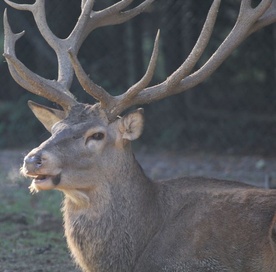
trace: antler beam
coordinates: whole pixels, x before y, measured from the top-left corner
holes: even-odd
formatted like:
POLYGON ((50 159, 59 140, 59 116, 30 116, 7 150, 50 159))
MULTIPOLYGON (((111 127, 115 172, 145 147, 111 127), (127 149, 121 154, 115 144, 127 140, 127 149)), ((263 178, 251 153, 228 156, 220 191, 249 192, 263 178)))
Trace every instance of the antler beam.
POLYGON ((145 74, 140 81, 128 89, 128 91, 120 96, 116 97, 112 96, 101 87, 94 83, 87 75, 81 66, 79 62, 76 57, 71 50, 69 52, 72 64, 76 75, 80 83, 85 91, 91 95, 100 102, 103 108, 105 108, 107 114, 110 120, 115 118, 124 110, 128 108, 128 106, 138 93, 145 88, 149 84, 152 79, 156 65, 158 56, 158 52, 160 31, 158 31, 156 37, 152 54, 147 70, 145 74))
MULTIPOLYGON (((29 11, 33 14, 34 19, 41 34, 48 44, 56 53, 58 61, 58 78, 56 81, 43 78, 30 71, 24 64, 17 59, 15 52, 15 43, 25 32, 14 34, 11 29, 7 17, 7 12, 5 12, 4 20, 5 36, 4 56, 7 60, 11 74, 19 85, 33 93, 46 98, 61 105, 67 112, 71 107, 77 103, 73 96, 69 90, 72 83, 73 75, 73 69, 68 51, 70 50, 71 54, 77 55, 79 49, 89 33, 95 29, 104 26, 124 23, 134 17, 145 11, 154 0, 146 0, 136 7, 126 10, 134 0, 123 0, 111 6, 99 11, 93 11, 94 0, 83 0, 81 6, 82 10, 79 19, 71 33, 66 39, 61 39, 54 35, 47 24, 45 10, 45 0, 37 0, 32 4, 17 4, 9 0, 5 0, 6 3, 15 9, 29 11)), ((103 89, 98 86, 102 92, 106 92, 103 89)))
MULTIPOLYGON (((148 103, 162 99, 168 96, 174 95, 189 89, 197 85, 202 82, 214 72, 224 61, 249 35, 265 26, 276 22, 276 0, 262 0, 257 7, 252 8, 252 0, 242 0, 240 10, 237 21, 232 30, 212 56, 209 59, 202 67, 193 73, 182 78, 177 75, 182 73, 185 74, 186 66, 185 62, 180 68, 163 82, 154 86, 146 88, 138 94, 129 106, 148 103), (175 82, 173 88, 170 87, 171 83, 169 82, 175 82)), ((215 12, 218 8, 220 0, 214 0, 214 1, 209 13, 215 12)), ((194 58, 196 53, 197 52, 193 50, 188 58, 194 58)), ((206 23, 209 19, 209 16, 207 16, 206 23)), ((201 46, 200 43, 198 48, 204 48, 201 46)), ((208 31, 203 29, 203 32, 208 31)), ((199 43, 200 37, 199 38, 198 43, 199 43)))
POLYGON ((7 12, 5 9, 4 16, 4 33, 5 37, 4 44, 4 54, 3 54, 7 61, 9 68, 11 74, 17 83, 26 89, 33 93, 46 98, 61 105, 65 110, 69 110, 71 107, 77 103, 72 94, 68 91, 60 84, 56 81, 49 80, 41 77, 31 71, 21 62, 17 59, 15 51, 15 44, 18 39, 24 35, 24 32, 16 34, 13 33, 8 22, 7 16, 7 12))
MULTIPOLYGON (((131 106, 150 103, 164 98, 168 96, 174 95, 189 89, 199 84, 212 74, 237 47, 251 34, 259 29, 276 21, 276 0, 262 0, 254 9, 252 6, 252 0, 242 0, 238 17, 235 25, 232 30, 215 52, 204 65, 195 72, 191 73, 206 47, 212 34, 221 0, 214 0, 211 6, 201 33, 196 44, 188 57, 180 67, 163 82, 157 85, 150 87, 144 87, 145 82, 136 84, 125 93, 115 97, 108 97, 106 105, 106 109, 110 119, 114 119, 119 114, 131 106)), ((152 77, 155 65, 150 65, 146 74, 152 77)), ((155 59, 158 51, 155 44, 152 59, 155 59)), ((80 69, 75 67, 76 75, 80 69)), ((86 81, 86 86, 88 85, 86 81)))
POLYGON ((57 54, 59 68, 57 81, 48 80, 40 77, 29 70, 17 59, 14 48, 16 42, 25 32, 15 34, 11 31, 5 11, 4 19, 5 29, 5 42, 4 55, 8 62, 10 71, 14 78, 21 86, 34 93, 45 97, 61 105, 67 111, 77 103, 73 96, 69 91, 71 84, 74 70, 82 86, 90 95, 99 100, 109 119, 113 120, 119 114, 131 106, 153 102, 189 89, 199 84, 214 72, 242 41, 246 39, 249 35, 263 27, 276 22, 276 0, 261 0, 257 7, 252 7, 252 0, 241 0, 240 11, 235 26, 219 47, 203 66, 196 71, 192 72, 196 64, 205 50, 213 31, 221 0, 214 0, 211 6, 201 33, 196 44, 188 57, 178 69, 174 72, 163 82, 151 87, 147 87, 152 78, 157 61, 159 37, 159 31, 156 38, 151 59, 147 70, 143 78, 123 94, 118 96, 112 96, 101 87, 95 84, 85 73, 76 57, 81 45, 89 33, 99 27, 110 25, 120 24, 144 12, 155 0, 146 0, 136 7, 126 10, 134 0, 122 0, 109 7, 99 11, 93 11, 94 0, 82 0, 81 6, 82 10, 79 19, 71 33, 66 39, 61 39, 55 36, 47 25, 45 13, 45 0, 36 0, 34 4, 18 4, 5 0, 7 4, 17 9, 30 11, 33 15, 41 34, 57 54))

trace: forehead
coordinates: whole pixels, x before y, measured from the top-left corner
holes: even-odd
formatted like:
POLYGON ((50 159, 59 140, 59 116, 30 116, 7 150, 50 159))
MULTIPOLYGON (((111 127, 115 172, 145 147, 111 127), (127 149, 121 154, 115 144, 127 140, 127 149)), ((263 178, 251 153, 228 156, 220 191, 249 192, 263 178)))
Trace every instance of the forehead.
POLYGON ((83 134, 87 130, 92 127, 103 127, 108 126, 109 122, 104 111, 100 107, 98 104, 93 105, 79 104, 72 108, 68 115, 65 119, 53 126, 52 130, 52 134, 58 134, 62 132, 63 136, 71 135, 76 134, 83 134))
POLYGON ((102 125, 107 124, 108 124, 108 120, 104 110, 101 109, 100 104, 96 103, 98 104, 93 105, 79 103, 79 104, 75 105, 70 111, 68 115, 63 121, 65 123, 69 125, 73 125, 90 122, 98 123, 102 125))

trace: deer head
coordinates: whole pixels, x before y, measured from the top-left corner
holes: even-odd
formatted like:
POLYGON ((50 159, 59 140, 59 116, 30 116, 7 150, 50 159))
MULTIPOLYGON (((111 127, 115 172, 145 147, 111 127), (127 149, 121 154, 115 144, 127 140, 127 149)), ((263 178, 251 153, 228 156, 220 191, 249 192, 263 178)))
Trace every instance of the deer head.
MULTIPOLYGON (((29 105, 36 116, 52 134, 52 137, 43 143, 37 148, 31 151, 25 159, 22 171, 25 176, 34 178, 32 185, 30 187, 31 191, 58 189, 68 193, 72 198, 72 193, 85 197, 85 195, 79 192, 89 190, 103 183, 107 180, 115 180, 114 176, 119 170, 126 172, 117 165, 122 165, 127 168, 127 165, 132 161, 131 152, 126 152, 129 148, 129 142, 138 138, 142 132, 143 126, 143 110, 139 109, 111 122, 104 111, 99 104, 92 105, 78 104, 74 105, 69 111, 67 116, 62 112, 39 105, 29 101, 29 105), (114 151, 110 153, 110 148, 114 151), (68 156, 64 154, 72 154, 68 156)), ((79 199, 75 203, 80 203, 87 199, 79 199)))

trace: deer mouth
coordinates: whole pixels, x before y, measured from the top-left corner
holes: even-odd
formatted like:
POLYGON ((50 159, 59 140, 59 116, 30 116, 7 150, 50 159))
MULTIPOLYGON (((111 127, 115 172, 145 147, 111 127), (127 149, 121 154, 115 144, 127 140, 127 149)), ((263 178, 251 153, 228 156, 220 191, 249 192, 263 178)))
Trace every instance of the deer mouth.
POLYGON ((38 183, 38 184, 43 183, 49 181, 51 181, 54 185, 58 185, 60 183, 61 175, 62 174, 59 174, 54 176, 52 175, 38 175, 34 177, 33 182, 38 183))
POLYGON ((53 189, 60 183, 61 179, 61 173, 57 175, 44 175, 28 176, 32 178, 33 178, 32 182, 29 188, 30 188, 31 191, 37 191, 35 192, 42 190, 49 190, 53 189))

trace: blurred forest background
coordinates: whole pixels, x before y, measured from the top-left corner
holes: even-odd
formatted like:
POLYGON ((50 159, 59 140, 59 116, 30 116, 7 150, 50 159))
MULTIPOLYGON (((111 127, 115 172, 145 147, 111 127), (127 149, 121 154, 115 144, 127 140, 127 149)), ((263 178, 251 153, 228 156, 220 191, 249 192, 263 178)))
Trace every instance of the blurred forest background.
MULTIPOLYGON (((150 105, 144 106, 146 115, 146 127, 140 143, 148 147, 174 150, 187 149, 203 150, 226 153, 274 154, 276 144, 276 89, 276 25, 272 25, 250 36, 207 81, 193 89, 150 105)), ((84 43, 78 56, 84 68, 94 81, 114 95, 121 93, 141 78, 146 69, 157 30, 161 28, 161 45, 158 66, 153 83, 161 82, 181 64, 190 52, 200 32, 212 0, 156 0, 155 4, 144 14, 123 25, 100 28, 93 32, 84 43)), ((16 84, 10 75, 6 63, 0 54, 0 148, 14 148, 32 146, 39 143, 49 136, 32 114, 25 103, 30 99, 53 107, 51 103, 29 93, 16 84)), ((14 32, 26 31, 25 35, 16 44, 17 56, 28 68, 46 78, 53 79, 57 78, 57 63, 55 54, 39 34, 31 14, 23 11, 18 11, 8 8, 9 21, 14 32)), ((57 36, 64 38, 70 33, 80 13, 80 1, 72 0, 46 1, 48 24, 57 36)), ((226 36, 235 22, 239 8, 240 0, 222 0, 220 11, 214 32, 207 50, 197 65, 197 69, 207 60, 226 36)), ((93 99, 87 96, 75 79, 71 90, 79 101, 93 103, 93 99)), ((96 5, 97 10, 117 2, 114 0, 97 0, 96 5)), ((3 28, 1 19, 0 26, 0 51, 3 52, 3 28)), ((0 5, 1 17, 7 5, 1 0, 0 5)), ((32 3, 33 1, 18 1, 18 3, 32 3)), ((133 6, 138 4, 142 1, 134 1, 133 6)))

